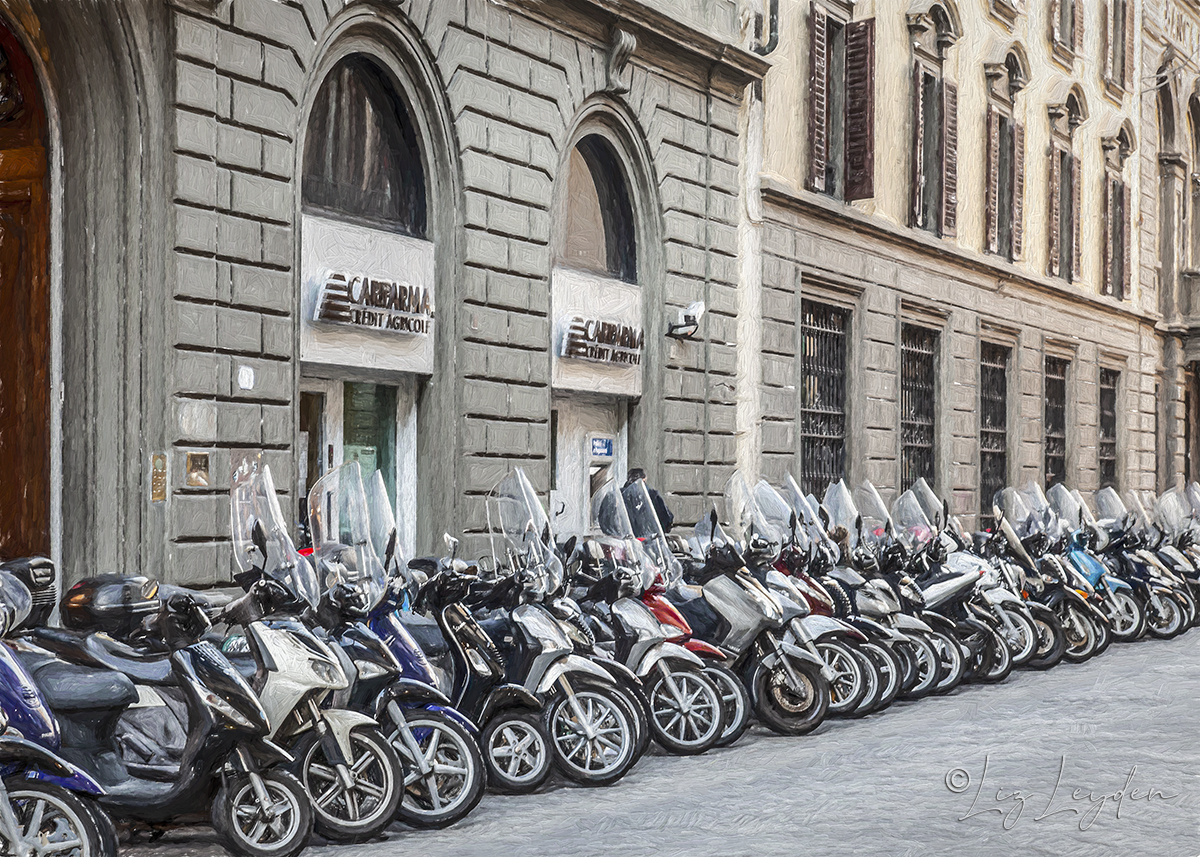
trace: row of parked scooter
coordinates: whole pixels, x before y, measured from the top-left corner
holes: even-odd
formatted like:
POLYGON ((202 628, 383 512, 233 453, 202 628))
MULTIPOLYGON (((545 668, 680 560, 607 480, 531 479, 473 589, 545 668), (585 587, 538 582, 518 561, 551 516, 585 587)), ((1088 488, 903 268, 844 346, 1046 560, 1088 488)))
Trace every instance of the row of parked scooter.
POLYGON ((970 682, 1000 682, 1017 666, 1043 669, 1096 656, 1114 640, 1175 636, 1197 622, 1200 484, 1154 497, 1101 490, 1093 507, 1065 486, 1008 488, 996 495, 993 530, 969 535, 922 479, 887 506, 873 485, 830 484, 820 501, 788 477, 781 487, 732 475, 721 501, 687 538, 664 532, 644 481, 607 482, 592 497, 593 525, 588 533, 557 539, 538 494, 519 468, 498 484, 487 500, 491 556, 467 563, 447 535, 447 557, 405 560, 381 473, 364 482, 356 462, 329 471, 307 498, 312 548, 299 552, 290 538, 268 467, 249 466, 235 475, 230 506, 238 598, 171 587, 143 577, 100 577, 75 584, 61 600, 61 627, 48 626, 53 602, 30 594, 53 591, 54 566, 40 557, 0 565, 0 762, 4 767, 0 833, 8 854, 104 857, 118 853, 115 821, 134 832, 209 821, 227 850, 248 857, 297 855, 315 831, 331 841, 366 841, 397 820, 414 827, 446 827, 472 812, 486 788, 509 793, 534 792, 555 772, 582 785, 610 785, 625 775, 653 743, 669 754, 695 754, 736 742, 754 718, 780 735, 804 735, 830 716, 859 717, 970 682))

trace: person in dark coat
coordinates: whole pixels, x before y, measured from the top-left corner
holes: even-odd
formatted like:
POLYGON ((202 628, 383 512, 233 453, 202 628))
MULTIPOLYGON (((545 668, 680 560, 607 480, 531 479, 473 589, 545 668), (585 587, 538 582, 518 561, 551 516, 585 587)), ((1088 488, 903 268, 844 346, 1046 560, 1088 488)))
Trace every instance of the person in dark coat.
MULTIPOLYGON (((669 533, 673 526, 674 516, 659 493, 647 484, 647 489, 656 514, 665 533, 669 533)), ((646 480, 646 474, 642 468, 631 468, 627 474, 626 488, 638 480, 646 480)))

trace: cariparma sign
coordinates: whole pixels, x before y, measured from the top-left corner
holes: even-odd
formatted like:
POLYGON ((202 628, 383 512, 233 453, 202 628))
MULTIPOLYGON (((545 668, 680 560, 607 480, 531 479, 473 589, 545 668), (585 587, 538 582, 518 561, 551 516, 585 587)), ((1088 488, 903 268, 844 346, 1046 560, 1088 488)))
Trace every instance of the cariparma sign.
POLYGON ((571 318, 565 329, 560 353, 561 357, 622 366, 638 366, 641 362, 644 345, 644 331, 640 328, 616 322, 585 318, 577 315, 571 318))
POLYGON ((334 272, 326 276, 318 294, 313 318, 314 322, 327 322, 395 334, 427 335, 432 331, 433 316, 432 295, 430 289, 398 281, 334 272))

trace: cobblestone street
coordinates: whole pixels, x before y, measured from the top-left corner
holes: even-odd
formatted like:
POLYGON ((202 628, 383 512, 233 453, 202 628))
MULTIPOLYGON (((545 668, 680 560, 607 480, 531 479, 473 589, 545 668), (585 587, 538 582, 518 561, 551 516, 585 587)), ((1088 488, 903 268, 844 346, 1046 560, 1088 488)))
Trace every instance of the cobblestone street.
MULTIPOLYGON (((895 705, 885 713, 859 721, 832 721, 807 738, 778 738, 757 727, 734 747, 692 759, 648 755, 625 780, 605 791, 556 786, 541 794, 522 797, 487 795, 472 817, 448 831, 423 832, 394 828, 386 841, 350 847, 315 845, 305 853, 314 857, 463 857, 559 857, 563 855, 814 855, 922 855, 1010 855, 1191 857, 1200 853, 1200 726, 1195 713, 1200 690, 1200 634, 1193 632, 1178 639, 1119 645, 1083 666, 1062 665, 1046 673, 1018 672, 1000 687, 966 686, 948 696, 895 705)), ((205 857, 221 851, 207 830, 128 848, 130 857, 205 857)))

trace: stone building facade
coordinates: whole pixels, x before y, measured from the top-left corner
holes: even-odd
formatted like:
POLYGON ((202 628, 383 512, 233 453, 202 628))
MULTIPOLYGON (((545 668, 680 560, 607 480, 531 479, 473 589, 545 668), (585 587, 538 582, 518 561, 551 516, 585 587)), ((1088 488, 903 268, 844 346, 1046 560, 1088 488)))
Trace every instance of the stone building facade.
POLYGON ((993 490, 1006 484, 1063 480, 1087 492, 1110 483, 1121 489, 1154 489, 1180 474, 1177 383, 1165 375, 1156 202, 1163 149, 1154 128, 1152 14, 1139 2, 856 2, 798 0, 780 4, 780 41, 764 86, 762 258, 762 434, 757 440, 765 474, 802 473, 814 485, 837 475, 875 481, 886 497, 922 475, 973 522, 987 519, 993 490))
POLYGON ((10 508, 46 508, 46 523, 22 547, 53 552, 70 579, 113 570, 205 585, 229 579, 229 472, 244 456, 261 452, 290 511, 321 471, 350 457, 384 470, 408 550, 434 550, 443 532, 477 534, 467 550, 482 549, 486 493, 513 466, 523 466, 565 521, 585 518, 589 480, 637 464, 675 492, 680 516, 699 516, 707 466, 734 462, 740 119, 746 87, 762 78, 768 63, 744 48, 739 8, 727 0, 510 2, 503 0, 114 0, 81 5, 47 0, 4 0, 4 46, 34 99, 45 105, 47 284, 50 414, 27 431, 48 440, 46 495, 10 501, 10 508), (666 338, 680 307, 705 302, 704 339, 666 338), (575 323, 590 352, 564 348, 575 323))

